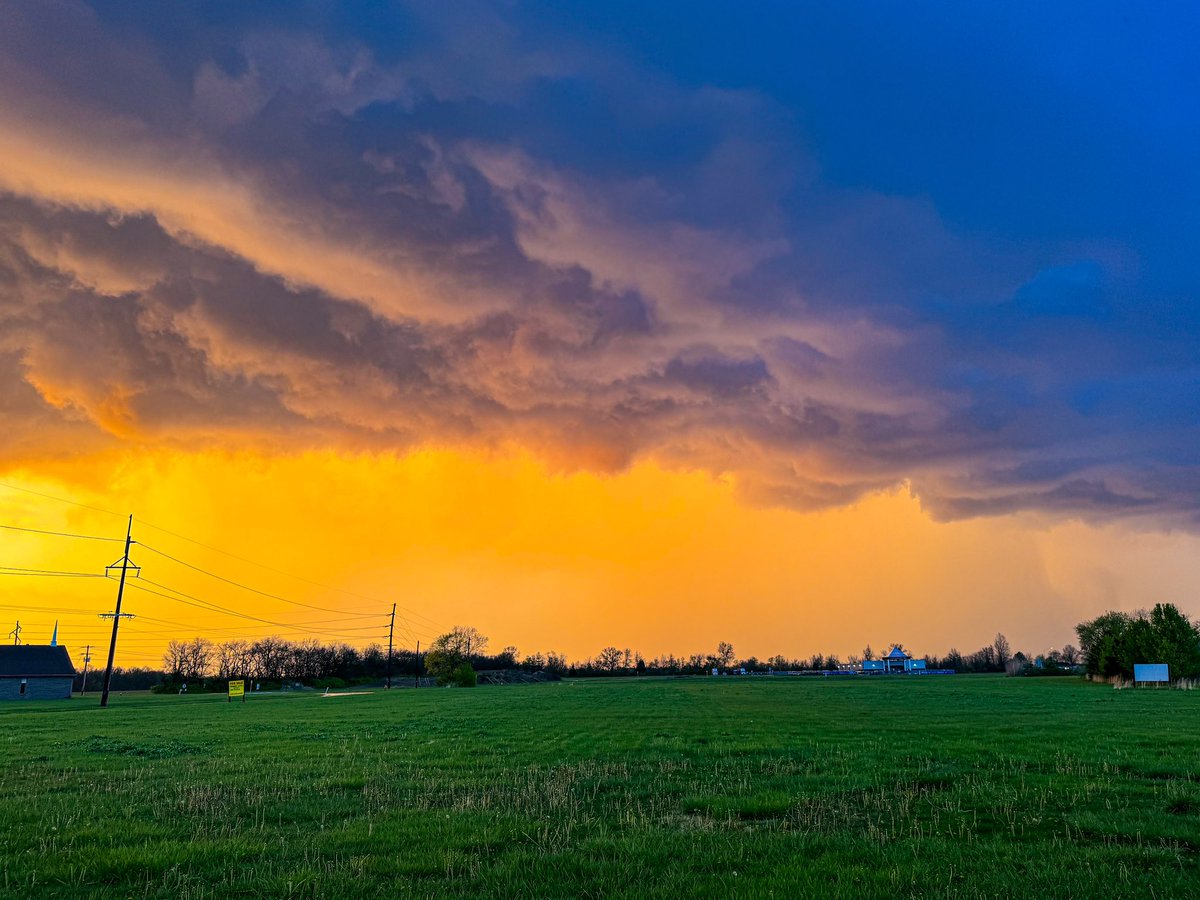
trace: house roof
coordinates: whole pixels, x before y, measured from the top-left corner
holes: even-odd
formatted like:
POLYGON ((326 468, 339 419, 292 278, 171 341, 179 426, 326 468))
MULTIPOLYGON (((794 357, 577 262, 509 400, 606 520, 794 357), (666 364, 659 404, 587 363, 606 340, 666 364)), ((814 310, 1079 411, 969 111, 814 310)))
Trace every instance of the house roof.
POLYGON ((899 659, 901 660, 911 658, 899 645, 895 645, 885 658, 888 659, 899 659))
POLYGON ((73 677, 76 673, 66 647, 45 645, 0 645, 0 677, 73 677))

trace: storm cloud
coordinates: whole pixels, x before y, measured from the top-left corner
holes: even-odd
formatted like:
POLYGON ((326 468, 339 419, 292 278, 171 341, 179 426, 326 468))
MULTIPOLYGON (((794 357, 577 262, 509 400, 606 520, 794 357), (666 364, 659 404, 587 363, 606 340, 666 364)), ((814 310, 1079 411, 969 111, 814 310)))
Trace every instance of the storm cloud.
POLYGON ((371 11, 325 4, 4 4, 0 44, 0 397, 0 462, 135 443, 401 450, 428 444, 529 447, 557 465, 615 471, 640 458, 732 476, 753 501, 808 508, 847 504, 872 491, 907 485, 942 519, 1036 510, 1055 515, 1200 523, 1200 176, 1180 146, 1195 146, 1197 72, 1172 9, 1101 11, 1070 33, 1043 10, 923 13, 879 4, 837 18, 788 8, 752 17, 727 4, 637 7, 452 4, 375 5, 371 11))

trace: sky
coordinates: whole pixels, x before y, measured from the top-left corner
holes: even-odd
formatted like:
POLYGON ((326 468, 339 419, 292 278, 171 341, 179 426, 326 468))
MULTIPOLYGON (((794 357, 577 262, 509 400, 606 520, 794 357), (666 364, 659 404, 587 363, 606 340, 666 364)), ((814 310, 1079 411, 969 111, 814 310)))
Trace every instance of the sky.
POLYGON ((16 568, 103 574, 133 514, 139 581, 118 662, 155 662, 169 637, 312 636, 364 644, 384 637, 391 603, 399 603, 397 642, 411 647, 458 623, 477 626, 499 646, 590 656, 609 643, 652 655, 704 651, 727 639, 741 655, 849 654, 899 641, 918 654, 977 649, 999 632, 1034 653, 1069 642, 1081 618, 1168 601, 1200 616, 1200 67, 1190 42, 1200 18, 1193 4, 685 3, 25 3, 0 1, 0 524, 114 539, 107 541, 0 530, 0 623, 21 618, 29 641, 54 627, 68 646, 101 642, 116 585, 99 579, 15 574, 16 568))

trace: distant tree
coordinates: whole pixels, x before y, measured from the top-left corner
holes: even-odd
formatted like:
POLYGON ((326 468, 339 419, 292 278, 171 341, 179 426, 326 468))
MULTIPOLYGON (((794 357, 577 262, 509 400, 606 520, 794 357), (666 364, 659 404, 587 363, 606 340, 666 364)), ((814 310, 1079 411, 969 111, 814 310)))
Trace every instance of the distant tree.
POLYGON ((1108 677, 1121 674, 1121 647, 1125 634, 1131 623, 1131 617, 1122 612, 1108 612, 1092 620, 1080 623, 1076 627, 1086 670, 1089 674, 1108 677))
POLYGON ((633 655, 630 648, 625 648, 623 652, 622 661, 622 668, 627 669, 631 669, 633 662, 633 655))
POLYGON ((636 675, 641 676, 645 674, 647 668, 645 660, 639 655, 636 661, 636 675))
POLYGON ((862 658, 864 661, 875 660, 875 655, 870 644, 867 644, 862 653, 862 658))
POLYGON ((250 644, 243 640, 232 640, 220 644, 216 649, 216 657, 217 677, 224 679, 231 679, 244 676, 248 673, 250 644))
POLYGON ((1141 662, 1167 662, 1173 678, 1194 678, 1200 676, 1200 630, 1191 622, 1172 604, 1157 604, 1150 613, 1150 624, 1154 633, 1156 660, 1137 660, 1141 662))
POLYGON ((620 667, 623 656, 622 651, 618 648, 614 646, 609 646, 601 650, 596 659, 598 667, 611 673, 615 672, 620 667))
POLYGON ((250 676, 257 679, 279 681, 283 679, 290 654, 290 643, 277 637, 266 637, 254 642, 250 647, 248 653, 250 676))
POLYGON ((174 639, 168 642, 163 658, 163 667, 166 674, 177 680, 182 678, 186 663, 187 655, 186 642, 174 639))
POLYGON ((1071 667, 1078 665, 1080 660, 1080 650, 1071 644, 1067 644, 1058 651, 1058 656, 1062 664, 1066 666, 1071 667))
POLYGON ((1001 633, 997 633, 993 645, 996 663, 1000 669, 1005 669, 1012 656, 1010 645, 1006 637, 1001 633))
POLYGON ((516 668, 519 656, 518 648, 510 645, 505 647, 497 656, 495 661, 499 668, 516 668))
POLYGON ((461 675, 462 666, 471 667, 472 656, 484 653, 489 639, 473 627, 463 626, 456 626, 450 631, 435 638, 425 655, 424 666, 427 672, 442 683, 449 683, 461 675))
POLYGON ((1133 677, 1135 664, 1162 661, 1168 664, 1172 678, 1191 678, 1200 676, 1200 630, 1172 604, 1158 604, 1148 613, 1141 611, 1133 614, 1111 611, 1076 626, 1085 670, 1091 675, 1133 677))
POLYGON ((735 657, 735 653, 733 645, 728 642, 722 641, 718 644, 715 656, 716 662, 723 668, 729 668, 735 657))

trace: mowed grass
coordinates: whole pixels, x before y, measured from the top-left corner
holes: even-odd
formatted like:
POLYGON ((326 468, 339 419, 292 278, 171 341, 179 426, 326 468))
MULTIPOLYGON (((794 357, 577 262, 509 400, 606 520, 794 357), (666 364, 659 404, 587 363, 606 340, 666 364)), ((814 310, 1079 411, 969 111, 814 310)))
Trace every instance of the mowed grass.
POLYGON ((312 694, 253 697, 244 705, 216 697, 116 696, 106 711, 92 697, 57 703, 0 705, 0 891, 14 897, 405 896, 561 897, 874 896, 1200 896, 1200 692, 1115 690, 1074 680, 958 676, 860 680, 711 679, 578 681, 538 686, 384 692, 327 699, 312 694))

